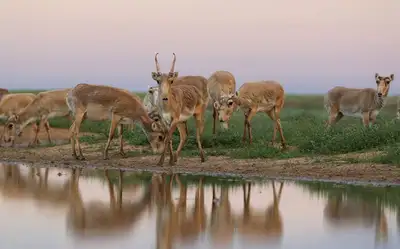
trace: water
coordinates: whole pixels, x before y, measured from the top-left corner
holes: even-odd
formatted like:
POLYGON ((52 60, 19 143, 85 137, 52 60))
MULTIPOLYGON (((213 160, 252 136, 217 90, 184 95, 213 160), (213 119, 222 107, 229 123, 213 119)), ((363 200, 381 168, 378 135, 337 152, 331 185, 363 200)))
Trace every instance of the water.
POLYGON ((400 189, 396 187, 387 188, 345 185, 336 185, 332 183, 309 183, 269 181, 255 182, 209 177, 177 175, 172 176, 112 170, 80 170, 49 168, 34 169, 22 166, 0 164, 0 239, 2 247, 15 249, 31 247, 46 249, 135 248, 185 248, 189 249, 212 248, 293 248, 297 249, 330 248, 334 249, 341 248, 400 248, 400 189))

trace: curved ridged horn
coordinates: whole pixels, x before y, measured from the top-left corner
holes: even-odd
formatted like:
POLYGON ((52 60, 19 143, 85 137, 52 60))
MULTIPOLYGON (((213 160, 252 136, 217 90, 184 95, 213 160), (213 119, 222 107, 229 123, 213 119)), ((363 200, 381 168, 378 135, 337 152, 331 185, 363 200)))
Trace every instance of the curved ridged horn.
POLYGON ((174 71, 176 59, 176 56, 174 52, 173 54, 173 58, 174 56, 171 68, 170 73, 173 73, 174 71))
POLYGON ((156 68, 157 72, 160 72, 160 67, 157 56, 158 56, 158 53, 156 53, 155 56, 155 60, 156 68))

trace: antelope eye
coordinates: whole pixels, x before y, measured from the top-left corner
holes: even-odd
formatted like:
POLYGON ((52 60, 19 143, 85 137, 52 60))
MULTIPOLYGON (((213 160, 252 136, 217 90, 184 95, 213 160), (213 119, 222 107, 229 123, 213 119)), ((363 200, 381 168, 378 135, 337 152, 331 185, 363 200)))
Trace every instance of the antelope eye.
POLYGON ((159 135, 161 136, 158 136, 158 138, 161 142, 163 140, 163 136, 159 135))

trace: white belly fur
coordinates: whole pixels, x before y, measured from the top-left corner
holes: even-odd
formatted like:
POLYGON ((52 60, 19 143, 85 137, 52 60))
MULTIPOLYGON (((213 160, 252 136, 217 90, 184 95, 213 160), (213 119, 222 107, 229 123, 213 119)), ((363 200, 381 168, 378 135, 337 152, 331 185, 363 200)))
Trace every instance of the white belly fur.
POLYGON ((186 115, 181 114, 179 118, 179 121, 183 121, 182 122, 187 120, 192 116, 194 116, 192 114, 186 115))
MULTIPOLYGON (((351 108, 341 108, 340 112, 342 112, 344 116, 358 117, 361 118, 363 117, 363 114, 360 109, 355 109, 351 110, 351 108)), ((378 115, 380 110, 375 110, 370 114, 374 115, 378 115)))
MULTIPOLYGON (((194 115, 192 114, 194 111, 195 110, 191 110, 190 112, 191 113, 186 115, 181 113, 181 115, 179 117, 179 121, 182 122, 186 121, 187 120, 192 116, 194 115)), ((166 122, 170 124, 172 120, 172 116, 171 113, 169 113, 163 112, 162 115, 163 118, 166 122)))

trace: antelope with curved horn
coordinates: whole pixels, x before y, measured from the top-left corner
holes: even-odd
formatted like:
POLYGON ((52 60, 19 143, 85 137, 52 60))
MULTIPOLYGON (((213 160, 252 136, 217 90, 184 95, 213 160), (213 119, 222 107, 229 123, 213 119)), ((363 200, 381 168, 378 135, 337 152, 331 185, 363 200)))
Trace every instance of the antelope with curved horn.
MULTIPOLYGON (((115 130, 119 124, 128 124, 140 121, 144 131, 154 152, 159 152, 163 151, 165 128, 158 120, 153 120, 145 110, 139 97, 122 89, 108 86, 80 83, 67 94, 66 100, 69 107, 74 116, 74 122, 71 126, 70 131, 72 154, 77 160, 85 160, 81 148, 78 137, 81 123, 86 119, 99 121, 111 119, 110 129, 108 139, 103 154, 103 159, 108 159, 108 151, 111 141, 114 136, 115 130), (77 144, 79 155, 77 155, 75 148, 77 144)), ((122 127, 120 127, 120 155, 125 155, 122 145, 122 127)))
MULTIPOLYGON (((160 91, 159 104, 161 116, 171 124, 165 142, 164 149, 169 145, 170 157, 169 164, 174 166, 187 138, 186 128, 184 123, 191 117, 194 116, 196 123, 196 135, 197 143, 200 154, 201 162, 205 162, 205 156, 201 142, 201 138, 204 128, 204 116, 209 98, 207 88, 205 92, 203 92, 196 86, 187 84, 175 85, 174 82, 178 77, 178 72, 175 72, 174 68, 175 68, 176 57, 175 53, 173 54, 174 58, 169 73, 162 73, 157 59, 158 52, 155 56, 156 72, 152 72, 152 78, 158 83, 160 91), (172 143, 172 133, 178 128, 180 135, 180 143, 175 153, 173 152, 172 143)), ((166 150, 164 150, 157 165, 162 165, 165 158, 166 150)), ((186 76, 187 80, 191 77, 201 77, 199 76, 186 76)), ((208 80, 203 77, 206 84, 208 80)))
POLYGON ((377 89, 369 88, 348 88, 340 86, 335 87, 328 91, 324 98, 324 105, 329 115, 329 118, 327 124, 329 126, 335 124, 345 116, 354 116, 362 118, 364 126, 372 125, 376 122, 376 118, 381 109, 383 108, 386 102, 386 98, 389 92, 390 84, 394 79, 394 74, 387 76, 381 76, 376 72, 375 78, 377 89))
POLYGON ((217 133, 216 132, 216 121, 218 117, 223 129, 228 129, 228 123, 230 118, 234 111, 236 106, 230 98, 234 95, 236 88, 236 82, 235 78, 231 72, 225 71, 216 71, 209 77, 208 82, 209 93, 212 100, 213 106, 213 134, 217 133))
POLYGON ((251 119, 255 116, 257 112, 265 112, 274 122, 274 130, 272 140, 272 144, 275 144, 276 134, 278 130, 280 135, 282 148, 286 148, 286 144, 280 120, 280 113, 284 104, 284 90, 281 84, 275 81, 260 81, 256 82, 248 82, 243 84, 236 93, 235 95, 228 99, 228 101, 232 101, 243 110, 245 118, 244 123, 243 142, 245 142, 248 133, 249 144, 252 144, 252 136, 251 119))

